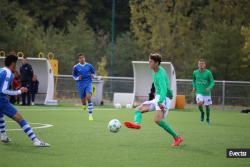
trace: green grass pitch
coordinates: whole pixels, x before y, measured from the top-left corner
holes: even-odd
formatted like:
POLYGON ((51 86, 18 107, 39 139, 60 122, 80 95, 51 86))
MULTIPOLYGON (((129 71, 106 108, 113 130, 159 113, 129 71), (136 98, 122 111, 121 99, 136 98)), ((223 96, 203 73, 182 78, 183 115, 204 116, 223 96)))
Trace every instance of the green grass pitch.
MULTIPOLYGON (((61 106, 53 107, 36 106, 32 107, 17 107, 32 126, 38 126, 31 123, 48 123, 55 126, 44 129, 35 129, 37 136, 52 145, 50 148, 35 148, 24 133, 21 131, 8 131, 9 136, 13 141, 9 144, 0 143, 0 166, 4 167, 53 167, 57 166, 64 167, 80 167, 84 166, 89 167, 110 167, 114 166, 121 167, 178 167, 217 167, 250 166, 250 159, 230 159, 226 158, 226 148, 250 148, 250 115, 245 115, 235 111, 227 111, 213 110, 211 114, 212 125, 209 127, 199 121, 199 113, 196 109, 176 110, 170 112, 167 119, 177 132, 183 136, 185 140, 182 146, 178 148, 171 148, 172 138, 153 122, 153 113, 148 113, 143 115, 142 130, 136 130, 128 129, 122 126, 120 132, 115 134, 108 132, 107 128, 107 124, 110 119, 117 118, 122 122, 126 120, 133 120, 133 110, 123 109, 95 108, 93 122, 88 121, 87 113, 80 112, 80 108, 75 106, 61 106)), ((18 128, 16 124, 7 119, 7 128, 11 129, 18 128)))

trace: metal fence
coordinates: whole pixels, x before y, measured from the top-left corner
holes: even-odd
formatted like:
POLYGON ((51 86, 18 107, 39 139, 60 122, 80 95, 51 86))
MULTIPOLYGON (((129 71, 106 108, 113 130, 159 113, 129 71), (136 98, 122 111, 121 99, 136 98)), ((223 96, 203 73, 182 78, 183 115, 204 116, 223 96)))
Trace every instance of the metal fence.
MULTIPOLYGON (((244 107, 250 107, 250 82, 240 81, 215 81, 215 86, 212 93, 213 104, 221 106, 221 108, 244 107)), ((107 103, 111 103, 113 98, 113 93, 116 92, 132 93, 133 89, 134 79, 131 77, 102 77, 104 81, 103 92, 103 101, 107 103)), ((70 75, 59 75, 58 78, 56 92, 56 98, 63 102, 67 102, 74 103, 79 101, 77 92, 75 86, 75 82, 70 75)), ((192 80, 188 79, 177 79, 177 95, 186 95, 186 102, 189 104, 194 104, 194 97, 191 92, 192 90, 192 80)))
MULTIPOLYGON (((236 107, 250 107, 250 82, 240 81, 215 81, 215 85, 213 90, 212 91, 212 96, 213 104, 221 106, 222 109, 226 108, 225 107, 229 108, 236 107)), ((194 97, 191 92, 192 90, 192 80, 186 79, 177 79, 177 94, 181 95, 185 95, 187 103, 191 104, 195 102, 194 97)))

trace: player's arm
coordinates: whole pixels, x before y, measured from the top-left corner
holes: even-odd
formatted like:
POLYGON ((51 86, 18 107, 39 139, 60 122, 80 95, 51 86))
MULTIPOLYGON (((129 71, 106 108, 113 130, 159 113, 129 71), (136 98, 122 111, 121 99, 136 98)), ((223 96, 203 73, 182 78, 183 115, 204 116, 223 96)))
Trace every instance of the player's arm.
POLYGON ((34 74, 32 66, 30 64, 29 67, 30 76, 32 79, 34 74))
POLYGON ((167 74, 166 75, 165 81, 166 85, 167 89, 166 88, 167 91, 166 96, 170 99, 174 98, 173 97, 173 92, 170 87, 169 84, 170 86, 170 81, 167 74))
POLYGON ((7 74, 4 79, 4 84, 3 82, 2 90, 1 90, 3 94, 9 95, 12 96, 18 95, 22 93, 23 92, 27 92, 28 90, 28 89, 23 87, 18 90, 10 90, 9 87, 10 74, 7 74), (27 89, 27 91, 24 90, 27 89))
POLYGON ((192 79, 193 77, 192 83, 193 91, 197 90, 196 89, 196 79, 194 71, 193 74, 192 79))
POLYGON ((169 83, 168 85, 167 81, 168 82, 165 77, 167 76, 163 76, 165 75, 163 73, 161 77, 159 77, 160 94, 160 98, 158 102, 158 105, 161 105, 164 101, 166 97, 168 88, 169 83))
POLYGON ((96 71, 94 67, 90 64, 90 71, 92 78, 95 78, 96 76, 96 71))
POLYGON ((208 75, 209 79, 209 84, 207 88, 208 89, 210 90, 213 89, 214 85, 214 78, 211 72, 209 72, 209 77, 208 75))
POLYGON ((73 79, 77 81, 77 80, 81 80, 81 76, 77 70, 75 65, 73 68, 73 70, 72 75, 73 79))

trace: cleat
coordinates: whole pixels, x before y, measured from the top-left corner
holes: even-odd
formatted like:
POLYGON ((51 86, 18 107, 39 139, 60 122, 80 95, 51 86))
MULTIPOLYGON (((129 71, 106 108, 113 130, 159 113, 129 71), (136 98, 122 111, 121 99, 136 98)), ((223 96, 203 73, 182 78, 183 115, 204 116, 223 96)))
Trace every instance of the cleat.
POLYGON ((174 143, 172 145, 173 147, 177 147, 181 145, 180 144, 184 139, 182 137, 178 137, 174 139, 174 143))
POLYGON ((206 120, 207 125, 210 125, 210 121, 211 120, 207 119, 206 120))
POLYGON ((89 116, 89 121, 93 121, 93 119, 94 121, 93 116, 89 116))
POLYGON ((136 129, 140 129, 141 127, 141 125, 131 122, 126 121, 125 123, 124 121, 124 125, 128 128, 136 129))
POLYGON ((7 143, 11 142, 11 140, 7 135, 6 133, 2 133, 1 136, 1 141, 5 143, 7 143))
POLYGON ((83 107, 82 105, 82 109, 81 112, 83 112, 87 111, 87 106, 85 104, 83 107))
POLYGON ((50 147, 50 144, 46 143, 47 142, 39 141, 40 140, 36 141, 32 144, 36 147, 50 147))

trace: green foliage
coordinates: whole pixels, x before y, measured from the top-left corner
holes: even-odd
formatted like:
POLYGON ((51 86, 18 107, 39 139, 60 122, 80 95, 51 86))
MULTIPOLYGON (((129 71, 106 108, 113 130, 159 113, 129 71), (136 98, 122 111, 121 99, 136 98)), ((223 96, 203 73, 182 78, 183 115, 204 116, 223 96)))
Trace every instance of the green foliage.
POLYGON ((246 56, 242 51, 244 44, 244 37, 241 33, 241 26, 246 25, 250 22, 249 14, 250 1, 244 0, 239 1, 235 0, 230 1, 224 0, 210 0, 212 1, 202 0, 198 1, 194 0, 185 1, 179 0, 172 1, 168 0, 157 1, 159 0, 149 0, 141 1, 137 0, 135 1, 130 1, 131 11, 131 28, 134 33, 140 47, 142 47, 147 56, 151 52, 158 52, 162 54, 163 60, 173 62, 177 72, 177 77, 190 78, 193 69, 196 68, 196 62, 198 58, 205 57, 213 71, 217 79, 246 80, 247 65, 246 56))
MULTIPOLYGON (((244 36, 245 40, 244 46, 242 50, 242 51, 244 55, 243 59, 242 57, 241 71, 244 76, 245 71, 250 71, 250 25, 246 26, 248 27, 242 27, 241 31, 243 36, 244 36)), ((249 75, 245 75, 245 79, 248 80, 250 80, 250 76, 249 75)))
POLYGON ((250 1, 246 0, 170 0, 146 0, 116 1, 116 47, 114 57, 114 66, 110 69, 111 47, 110 37, 111 25, 111 1, 87 0, 79 0, 71 1, 67 0, 57 1, 51 1, 47 0, 43 1, 36 0, 30 1, 24 0, 0 0, 1 5, 0 12, 0 50, 11 51, 22 51, 29 56, 35 56, 41 51, 46 53, 52 51, 59 60, 59 73, 64 74, 70 74, 72 69, 68 67, 72 67, 76 62, 76 54, 81 51, 87 56, 87 60, 97 68, 100 65, 106 75, 106 70, 111 74, 117 76, 132 76, 131 60, 147 60, 150 52, 157 52, 161 53, 163 57, 163 61, 170 61, 174 64, 178 78, 190 78, 193 70, 196 68, 197 60, 202 57, 207 59, 209 68, 213 71, 216 79, 243 80, 250 80, 249 76, 245 74, 250 70, 249 28, 250 18, 250 1), (108 63, 103 67, 104 57, 108 63))
POLYGON ((97 68, 96 72, 97 70, 97 75, 102 76, 108 76, 108 72, 106 68, 107 64, 107 58, 104 56, 103 56, 100 61, 100 62, 97 63, 97 68))
POLYGON ((36 22, 34 18, 28 16, 26 11, 19 9, 17 4, 13 3, 9 3, 5 0, 1 0, 0 17, 0 25, 1 29, 0 30, 0 49, 2 49, 6 51, 21 51, 25 53, 25 54, 32 55, 40 50, 44 47, 44 45, 41 39, 43 32, 41 28, 36 26, 36 22))
POLYGON ((94 60, 92 56, 91 56, 94 49, 95 43, 95 35, 94 33, 91 29, 86 23, 85 19, 84 14, 79 14, 79 16, 77 16, 76 20, 72 22, 68 22, 68 32, 64 33, 58 30, 51 27, 47 30, 46 35, 44 39, 44 42, 46 46, 46 50, 51 51, 55 54, 58 59, 60 64, 59 73, 67 74, 71 74, 72 68, 70 68, 71 67, 76 63, 77 59, 76 55, 79 51, 85 54, 87 58, 87 62, 89 60, 94 60))
POLYGON ((144 57, 141 50, 133 36, 130 32, 127 32, 121 35, 122 36, 117 37, 115 55, 114 60, 113 75, 116 76, 133 76, 133 74, 132 61, 137 60, 146 60, 146 62, 148 58, 146 59, 144 59, 144 57))
POLYGON ((210 31, 204 31, 202 35, 202 43, 201 41, 202 49, 202 54, 209 62, 209 66, 214 73, 215 79, 223 79, 227 80, 235 78, 239 78, 244 79, 245 75, 238 72, 240 71, 242 63, 242 60, 244 56, 241 50, 243 46, 244 42, 244 38, 241 34, 239 27, 235 26, 228 26, 224 23, 219 23, 210 27, 210 31))

